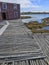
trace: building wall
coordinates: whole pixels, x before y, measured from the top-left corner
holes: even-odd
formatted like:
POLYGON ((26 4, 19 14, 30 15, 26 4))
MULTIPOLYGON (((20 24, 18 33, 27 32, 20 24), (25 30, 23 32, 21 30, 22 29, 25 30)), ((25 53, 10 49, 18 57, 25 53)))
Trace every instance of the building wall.
POLYGON ((1 9, 2 3, 0 3, 0 20, 2 20, 1 9))
POLYGON ((7 13, 6 14, 6 19, 10 20, 11 19, 16 19, 20 18, 20 5, 18 4, 10 3, 6 3, 7 8, 5 10, 3 7, 4 2, 0 2, 0 10, 1 8, 0 15, 0 20, 3 20, 2 15, 3 12, 7 13), (14 8, 15 5, 15 10, 14 8))

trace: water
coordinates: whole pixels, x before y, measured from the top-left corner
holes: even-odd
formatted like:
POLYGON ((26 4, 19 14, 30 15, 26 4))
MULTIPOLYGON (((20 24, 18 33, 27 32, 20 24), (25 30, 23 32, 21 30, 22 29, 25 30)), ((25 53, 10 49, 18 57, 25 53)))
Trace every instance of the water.
POLYGON ((41 28, 44 30, 49 30, 49 26, 47 26, 45 27, 41 28))
POLYGON ((49 14, 31 14, 27 15, 22 15, 25 16, 31 16, 33 18, 23 19, 22 18, 23 22, 27 23, 31 21, 39 21, 37 22, 41 23, 43 18, 49 17, 49 14))

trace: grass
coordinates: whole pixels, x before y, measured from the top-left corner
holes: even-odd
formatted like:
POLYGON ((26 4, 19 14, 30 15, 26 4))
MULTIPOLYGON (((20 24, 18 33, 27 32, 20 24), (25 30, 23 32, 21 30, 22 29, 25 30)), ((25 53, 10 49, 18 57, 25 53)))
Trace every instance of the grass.
POLYGON ((28 22, 30 23, 25 23, 26 27, 29 29, 34 33, 49 33, 49 30, 42 30, 43 27, 48 26, 47 23, 49 22, 49 18, 48 18, 41 19, 44 21, 42 23, 38 23, 38 21, 28 22), (45 22, 46 19, 47 22, 45 22))
POLYGON ((46 24, 44 23, 39 23, 36 21, 32 22, 26 23, 24 24, 30 29, 35 28, 33 29, 38 29, 39 28, 40 29, 46 26, 46 24))
POLYGON ((34 29, 30 30, 34 33, 49 33, 49 30, 34 30, 36 29, 32 30, 34 29))

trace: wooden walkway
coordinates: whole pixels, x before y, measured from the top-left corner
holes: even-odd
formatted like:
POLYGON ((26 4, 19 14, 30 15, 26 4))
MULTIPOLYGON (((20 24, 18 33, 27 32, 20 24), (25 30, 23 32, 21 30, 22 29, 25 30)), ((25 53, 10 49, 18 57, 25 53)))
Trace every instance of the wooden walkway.
POLYGON ((49 65, 49 64, 47 64, 47 62, 43 59, 38 59, 34 60, 28 60, 20 61, 22 60, 18 61, 12 61, 14 60, 10 61, 3 61, 3 63, 0 63, 0 65, 45 65, 49 65))
POLYGON ((41 48, 46 57, 47 57, 48 61, 49 61, 49 33, 45 33, 41 34, 42 33, 38 33, 33 35, 35 39, 39 44, 39 45, 41 48))
MULTIPOLYGON (((42 43, 38 41, 38 34, 32 34, 30 30, 26 28, 24 24, 22 23, 21 19, 18 20, 12 20, 10 21, 9 19, 9 23, 10 23, 8 27, 0 37, 0 63, 2 64, 9 64, 10 61, 11 64, 15 64, 16 61, 16 65, 43 65, 47 65, 44 60, 44 59, 46 55, 47 54, 43 53, 43 51, 42 46, 41 48, 39 43, 42 43), (41 62, 42 64, 40 64, 41 62), (36 37, 37 37, 37 38, 36 39, 36 37), (9 63, 7 63, 7 62, 8 62, 9 63), (18 64, 17 63, 18 61, 18 64), (28 63, 29 63, 30 64, 28 64, 28 63), (44 63, 45 64, 43 64, 43 63, 44 63)), ((40 36, 40 35, 39 34, 39 36, 40 36)), ((40 38, 39 37, 39 39, 40 39, 40 38)), ((42 41, 42 40, 41 39, 41 41, 42 41)), ((47 40, 47 42, 48 42, 48 41, 47 40)))

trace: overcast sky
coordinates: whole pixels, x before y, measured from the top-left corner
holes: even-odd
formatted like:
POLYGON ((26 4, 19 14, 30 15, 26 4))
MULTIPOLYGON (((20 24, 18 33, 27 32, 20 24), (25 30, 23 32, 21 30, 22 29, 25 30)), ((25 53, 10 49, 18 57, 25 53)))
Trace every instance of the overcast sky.
POLYGON ((48 11, 49 11, 49 0, 0 0, 1 1, 6 2, 19 3, 21 6, 21 11, 45 11, 43 12, 48 11))

